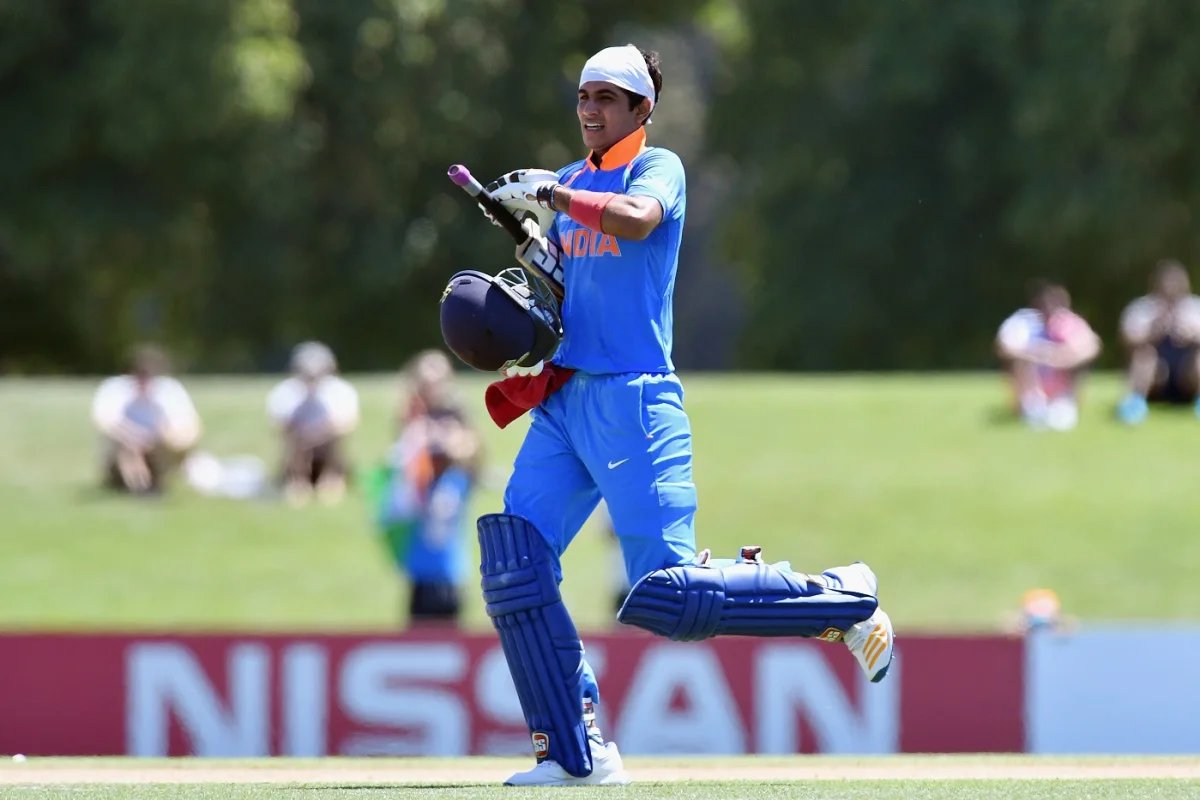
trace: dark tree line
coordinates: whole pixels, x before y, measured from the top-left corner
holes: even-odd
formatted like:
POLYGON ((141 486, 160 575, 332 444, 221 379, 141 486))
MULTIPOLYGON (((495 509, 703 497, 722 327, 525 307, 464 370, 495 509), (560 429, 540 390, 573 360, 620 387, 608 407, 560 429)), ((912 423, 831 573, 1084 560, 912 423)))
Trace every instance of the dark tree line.
POLYGON ((331 342, 349 368, 391 368, 416 348, 437 344, 436 300, 448 275, 460 268, 507 266, 510 249, 445 182, 445 167, 461 160, 483 175, 518 166, 560 166, 580 152, 572 108, 577 71, 590 51, 635 36, 674 44, 656 139, 688 156, 693 240, 680 273, 680 365, 794 369, 951 367, 987 364, 991 334, 1034 275, 1066 280, 1079 307, 1111 342, 1116 315, 1160 256, 1194 259, 1200 252, 1195 221, 1200 177, 1194 142, 1200 104, 1200 8, 1188 2, 984 0, 980 3, 751 0, 577 3, 488 0, 0 0, 0 371, 112 369, 131 341, 160 339, 195 369, 238 370, 278 366, 293 341, 316 336, 331 342), (717 320, 733 347, 701 347, 717 320))

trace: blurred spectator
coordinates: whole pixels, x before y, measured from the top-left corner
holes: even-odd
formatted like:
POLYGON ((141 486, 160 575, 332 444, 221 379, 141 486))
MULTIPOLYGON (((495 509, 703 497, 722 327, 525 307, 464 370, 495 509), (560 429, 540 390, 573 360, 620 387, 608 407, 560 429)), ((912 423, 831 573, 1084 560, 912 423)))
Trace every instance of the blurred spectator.
POLYGON ((133 352, 128 374, 106 378, 98 387, 92 402, 92 420, 103 437, 103 482, 106 487, 136 494, 152 494, 161 491, 166 475, 179 464, 185 454, 200 439, 201 423, 193 402, 180 382, 169 375, 169 363, 163 351, 153 345, 142 345, 133 352))
POLYGON ((192 489, 204 496, 243 500, 256 499, 268 496, 272 489, 268 468, 263 460, 256 456, 247 454, 219 457, 210 452, 198 450, 188 455, 182 466, 183 476, 192 489))
POLYGON ((1099 354, 1101 347, 1099 338, 1085 320, 1070 310, 1070 295, 1062 285, 1038 281, 1032 287, 1028 306, 1015 312, 1002 323, 996 338, 997 353, 1006 365, 1016 411, 1031 427, 1068 430, 1076 426, 1078 419, 1078 384, 1081 370, 1099 354))
POLYGON ((420 352, 411 359, 403 370, 403 377, 406 389, 401 392, 396 409, 396 430, 398 434, 413 420, 429 416, 453 416, 465 422, 466 418, 462 403, 457 391, 452 363, 442 350, 431 349, 420 352))
POLYGON ((467 510, 471 492, 476 484, 481 450, 479 437, 467 419, 454 386, 454 373, 449 359, 441 351, 431 350, 417 354, 404 370, 408 390, 397 409, 397 436, 387 463, 376 478, 378 519, 396 564, 410 578, 409 619, 413 622, 456 622, 460 612, 459 587, 467 568, 466 547, 474 529, 467 510))
POLYGON ((1025 592, 1021 599, 1020 608, 1005 625, 1008 631, 1015 635, 1025 635, 1040 631, 1051 631, 1057 633, 1070 633, 1078 627, 1078 621, 1074 618, 1063 614, 1060 598, 1051 588, 1034 588, 1025 592))
POLYGON ((1152 276, 1150 293, 1131 302, 1123 312, 1120 321, 1121 336, 1129 352, 1127 380, 1128 392, 1117 407, 1118 417, 1127 424, 1139 424, 1148 414, 1148 402, 1191 404, 1200 416, 1200 404, 1197 400, 1200 374, 1200 298, 1190 292, 1189 276, 1182 264, 1174 260, 1163 260, 1157 265, 1152 276))
POLYGON ((356 428, 359 420, 359 402, 356 390, 338 375, 336 359, 329 347, 317 341, 308 341, 295 346, 291 358, 291 376, 274 387, 267 397, 267 413, 283 435, 282 477, 285 500, 294 505, 304 505, 315 492, 321 502, 335 503, 344 496, 347 476, 347 466, 343 443, 344 437, 356 428))

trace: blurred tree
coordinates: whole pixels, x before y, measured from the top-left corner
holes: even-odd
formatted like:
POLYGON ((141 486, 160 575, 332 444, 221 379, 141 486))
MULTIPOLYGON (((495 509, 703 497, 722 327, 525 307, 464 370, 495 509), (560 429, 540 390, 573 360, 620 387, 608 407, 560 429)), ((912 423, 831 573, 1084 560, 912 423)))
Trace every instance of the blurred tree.
POLYGON ((925 0, 898 3, 848 2, 821 5, 769 0, 736 5, 750 34, 730 50, 714 119, 714 149, 732 154, 743 168, 725 241, 750 287, 752 320, 742 341, 742 364, 775 368, 913 368, 986 364, 996 324, 1022 297, 1027 277, 1050 274, 1068 282, 1080 308, 1104 334, 1114 330, 1119 306, 1142 288, 1152 262, 1167 254, 1196 262, 1200 243, 1191 217, 1200 197, 1200 169, 1189 138, 1200 119, 1200 42, 1177 34, 1200 22, 1200 7, 1188 2, 995 2, 956 4, 925 0))
POLYGON ((285 0, 160 3, 112 0, 84 3, 61 1, 0 4, 0 110, 5 121, 0 132, 0 238, 7 252, 0 279, 6 290, 0 298, 0 367, 37 366, 111 368, 129 340, 149 336, 164 338, 188 354, 201 351, 195 325, 210 288, 217 280, 219 244, 225 232, 214 225, 228 208, 248 205, 245 189, 257 185, 267 173, 295 95, 306 79, 307 71, 290 33, 296 22, 285 0))
POLYGON ((1200 116, 1200 42, 1180 34, 1200 20, 1200 8, 1184 0, 1039 3, 1027 0, 796 3, 785 0, 584 0, 573 4, 548 0, 49 0, 0 4, 0 369, 111 369, 131 340, 157 337, 194 366, 209 369, 279 368, 296 339, 329 340, 348 368, 389 368, 417 348, 437 344, 436 300, 447 276, 464 267, 495 269, 510 264, 509 247, 444 179, 446 166, 461 161, 483 178, 517 166, 560 166, 581 152, 572 109, 576 74, 586 54, 640 30, 689 55, 687 90, 671 95, 661 120, 688 156, 694 238, 684 255, 702 267, 681 281, 678 339, 691 352, 713 352, 709 328, 742 328, 739 365, 773 368, 913 368, 985 364, 995 326, 1019 301, 1026 278, 1046 274, 1068 282, 1083 312, 1107 335, 1123 302, 1142 290, 1150 264, 1165 254, 1200 262, 1194 214, 1200 190, 1200 164, 1189 142, 1200 116), (747 313, 739 312, 719 268, 736 263, 747 313), (713 234, 725 242, 722 255, 707 246, 713 234))
POLYGON ((493 271, 512 265, 510 245, 500 231, 492 231, 445 175, 450 164, 465 163, 482 181, 521 166, 558 167, 577 157, 582 145, 573 111, 577 73, 587 55, 607 43, 615 20, 654 22, 677 16, 687 4, 504 2, 489 0, 359 0, 339 3, 297 0, 302 23, 299 36, 315 78, 296 109, 296 125, 317 143, 302 191, 304 208, 297 236, 296 302, 282 326, 294 339, 308 330, 327 331, 337 350, 352 354, 351 363, 377 367, 393 364, 416 348, 441 345, 436 304, 450 274, 469 267, 493 271))
POLYGON ((490 235, 480 217, 444 178, 447 165, 463 161, 483 177, 522 165, 567 163, 581 148, 573 116, 574 80, 585 56, 605 43, 615 22, 654 24, 684 15, 689 4, 514 2, 495 0, 224 0, 205 2, 141 0, 0 4, 0 151, 11 155, 0 164, 0 240, 9 256, 0 265, 0 368, 111 368, 131 339, 159 337, 196 366, 219 370, 279 366, 297 338, 328 339, 350 368, 390 367, 418 347, 439 343, 435 304, 450 273, 467 266, 495 269, 512 263, 503 235, 490 235))

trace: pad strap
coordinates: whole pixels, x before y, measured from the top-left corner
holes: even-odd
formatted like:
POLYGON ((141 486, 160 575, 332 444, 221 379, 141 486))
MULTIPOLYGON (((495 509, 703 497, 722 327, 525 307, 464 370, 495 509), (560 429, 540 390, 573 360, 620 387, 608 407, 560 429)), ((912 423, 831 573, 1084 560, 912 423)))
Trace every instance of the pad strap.
POLYGON ((497 630, 539 761, 550 757, 572 775, 583 778, 592 772, 591 754, 583 714, 584 659, 582 643, 562 601, 554 568, 557 558, 535 527, 522 517, 502 514, 480 516, 477 525, 481 556, 482 589, 487 612, 497 630))
POLYGON ((641 578, 632 589, 618 614, 619 622, 637 626, 677 641, 694 641, 718 635, 791 636, 837 639, 852 625, 870 617, 879 604, 876 598, 843 590, 831 589, 805 575, 784 570, 774 565, 755 563, 735 563, 717 567, 688 565, 657 570, 641 578))

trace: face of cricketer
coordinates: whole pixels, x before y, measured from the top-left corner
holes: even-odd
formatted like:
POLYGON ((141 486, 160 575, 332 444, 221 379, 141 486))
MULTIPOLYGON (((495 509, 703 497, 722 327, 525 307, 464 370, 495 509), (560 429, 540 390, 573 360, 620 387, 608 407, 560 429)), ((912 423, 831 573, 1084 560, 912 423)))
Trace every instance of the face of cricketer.
POLYGON ((580 122, 583 142, 586 147, 601 155, 622 139, 635 131, 649 113, 649 100, 645 100, 634 109, 630 109, 628 95, 617 86, 603 81, 589 81, 580 86, 578 92, 577 115, 580 122))

